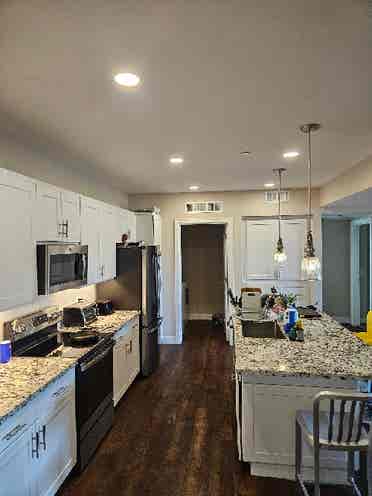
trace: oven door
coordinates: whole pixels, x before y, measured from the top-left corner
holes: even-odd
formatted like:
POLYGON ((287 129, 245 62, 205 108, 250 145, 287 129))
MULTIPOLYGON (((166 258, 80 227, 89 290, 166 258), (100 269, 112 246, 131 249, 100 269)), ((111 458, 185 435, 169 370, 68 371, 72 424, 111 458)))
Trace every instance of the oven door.
POLYGON ((43 244, 37 246, 38 284, 38 294, 51 294, 62 290, 80 287, 87 284, 88 246, 75 245, 71 244, 43 244))
POLYGON ((76 395, 77 426, 80 439, 84 437, 91 427, 102 413, 100 410, 106 407, 108 400, 112 405, 113 389, 113 341, 109 345, 101 348, 95 354, 88 357, 78 365, 77 372, 76 395))

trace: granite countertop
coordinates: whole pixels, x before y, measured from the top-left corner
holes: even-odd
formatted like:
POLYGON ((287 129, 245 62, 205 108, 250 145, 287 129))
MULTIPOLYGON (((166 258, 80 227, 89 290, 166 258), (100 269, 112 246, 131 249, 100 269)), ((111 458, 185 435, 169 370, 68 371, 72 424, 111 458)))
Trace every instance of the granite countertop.
MULTIPOLYGON (((139 315, 139 311, 135 310, 115 310, 114 313, 108 315, 98 316, 97 320, 88 325, 84 329, 94 330, 103 333, 109 332, 110 333, 118 331, 122 327, 127 323, 132 320, 139 315)), ((61 332, 78 332, 82 331, 81 326, 72 326, 70 327, 65 327, 61 329, 61 332)))
POLYGON ((328 315, 322 314, 321 318, 317 320, 303 319, 305 342, 293 342, 287 339, 259 338, 247 338, 242 336, 241 325, 238 319, 234 318, 235 338, 235 371, 239 374, 255 375, 319 377, 335 377, 349 379, 372 379, 372 347, 367 346, 360 340, 328 315))
MULTIPOLYGON (((43 390, 51 383, 76 364, 78 360, 95 347, 89 346, 88 347, 76 348, 64 347, 64 357, 57 356, 48 358, 44 357, 13 357, 9 363, 5 364, 0 364, 0 425, 10 416, 15 413, 24 406, 37 394, 43 390)), ((128 322, 139 315, 139 311, 127 311, 117 310, 112 314, 104 316, 99 316, 96 321, 86 328, 103 333, 113 334, 128 322)), ((81 327, 69 327, 61 330, 63 331, 73 332, 82 331, 81 327)))
POLYGON ((49 358, 13 357, 11 361, 5 364, 0 364, 0 388, 1 392, 0 401, 0 426, 5 420, 27 404, 33 397, 42 391, 49 385, 75 365, 76 359, 54 358, 49 358))

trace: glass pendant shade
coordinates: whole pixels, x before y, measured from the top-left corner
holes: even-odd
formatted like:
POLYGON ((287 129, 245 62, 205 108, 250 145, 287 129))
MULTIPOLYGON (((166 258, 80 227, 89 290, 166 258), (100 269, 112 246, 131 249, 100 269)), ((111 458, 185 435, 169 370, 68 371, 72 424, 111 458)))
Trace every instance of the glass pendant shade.
POLYGON ((303 280, 313 281, 317 281, 321 280, 321 264, 319 258, 315 256, 315 250, 313 244, 313 240, 312 233, 309 229, 307 236, 305 250, 301 265, 301 274, 303 280))
POLYGON ((284 250, 283 243, 281 238, 279 238, 276 250, 274 254, 274 261, 276 264, 281 266, 282 265, 286 262, 287 258, 287 256, 284 250))

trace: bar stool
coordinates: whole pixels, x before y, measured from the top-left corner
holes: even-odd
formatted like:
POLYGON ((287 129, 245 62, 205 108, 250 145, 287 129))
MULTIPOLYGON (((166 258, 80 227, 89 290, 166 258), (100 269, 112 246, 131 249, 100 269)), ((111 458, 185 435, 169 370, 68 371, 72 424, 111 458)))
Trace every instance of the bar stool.
POLYGON ((367 466, 368 435, 363 420, 367 400, 372 398, 372 394, 354 393, 350 394, 326 391, 316 394, 313 403, 313 411, 297 411, 296 418, 295 475, 304 495, 309 496, 305 483, 301 474, 302 456, 302 436, 313 450, 314 462, 314 496, 320 496, 320 449, 344 451, 348 453, 348 461, 347 465, 348 479, 355 491, 358 495, 367 494, 367 476, 366 472, 367 466), (361 493, 354 479, 354 464, 355 452, 360 452, 360 474, 363 493, 361 493), (320 403, 325 400, 329 400, 329 411, 320 411, 320 403), (335 412, 335 401, 340 401, 339 411, 335 412))

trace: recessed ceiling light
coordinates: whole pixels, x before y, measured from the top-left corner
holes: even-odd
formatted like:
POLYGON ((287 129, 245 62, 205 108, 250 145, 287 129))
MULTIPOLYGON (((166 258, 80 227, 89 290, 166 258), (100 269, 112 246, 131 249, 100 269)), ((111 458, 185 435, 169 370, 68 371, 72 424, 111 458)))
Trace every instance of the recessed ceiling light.
POLYGON ((189 190, 194 191, 195 191, 199 190, 199 186, 197 185, 191 185, 190 187, 189 185, 189 190))
POLYGON ((239 153, 241 154, 239 155, 244 155, 242 156, 247 155, 251 155, 252 152, 248 151, 243 151, 239 153))
POLYGON ((283 155, 284 158, 295 158, 299 156, 301 154, 297 151, 287 151, 289 152, 284 152, 283 155))
POLYGON ((114 78, 115 82, 120 85, 122 86, 131 87, 137 87, 140 82, 140 78, 138 75, 131 73, 119 73, 114 76, 114 78))
POLYGON ((169 161, 170 161, 171 164, 178 165, 182 164, 184 161, 183 157, 179 156, 175 156, 171 157, 169 161))
POLYGON ((273 188, 275 185, 275 183, 265 183, 264 186, 266 188, 273 188))

